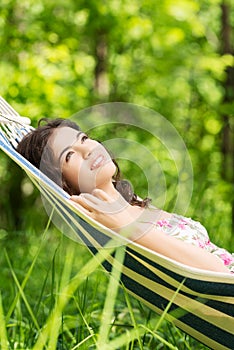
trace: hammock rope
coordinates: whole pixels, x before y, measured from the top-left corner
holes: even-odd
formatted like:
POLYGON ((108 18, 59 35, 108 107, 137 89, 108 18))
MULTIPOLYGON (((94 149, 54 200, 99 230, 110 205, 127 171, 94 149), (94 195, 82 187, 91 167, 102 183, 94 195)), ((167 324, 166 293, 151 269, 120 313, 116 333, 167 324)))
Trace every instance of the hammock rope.
POLYGON ((161 315, 172 299, 173 301, 167 314, 166 319, 173 323, 179 328, 212 349, 223 350, 234 349, 234 279, 232 274, 218 273, 191 268, 165 257, 124 238, 87 217, 71 204, 68 194, 16 152, 15 148, 20 139, 32 129, 29 119, 21 116, 0 96, 0 148, 25 171, 34 184, 74 234, 72 238, 81 242, 94 254, 107 245, 110 246, 110 242, 121 242, 126 245, 126 252, 123 266, 110 252, 103 265, 106 270, 111 271, 113 264, 121 270, 121 281, 128 292, 157 313, 161 315))

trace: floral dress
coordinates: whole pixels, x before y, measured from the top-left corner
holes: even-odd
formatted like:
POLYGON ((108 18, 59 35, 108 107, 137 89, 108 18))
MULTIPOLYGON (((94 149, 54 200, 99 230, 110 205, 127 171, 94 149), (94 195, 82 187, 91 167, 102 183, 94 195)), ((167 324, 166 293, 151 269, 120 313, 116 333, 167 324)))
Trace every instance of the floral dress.
POLYGON ((167 234, 191 244, 195 245, 206 250, 220 258, 223 262, 226 267, 234 274, 234 255, 230 253, 226 250, 215 245, 216 244, 211 243, 206 229, 199 222, 195 221, 190 218, 186 218, 177 214, 173 214, 169 219, 164 219, 160 220, 155 223, 156 227, 167 234))

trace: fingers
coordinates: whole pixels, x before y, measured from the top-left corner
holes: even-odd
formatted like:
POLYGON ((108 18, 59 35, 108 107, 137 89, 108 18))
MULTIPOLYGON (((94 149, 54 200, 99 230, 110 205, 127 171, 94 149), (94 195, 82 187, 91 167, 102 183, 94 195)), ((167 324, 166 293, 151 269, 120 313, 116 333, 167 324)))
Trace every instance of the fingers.
POLYGON ((90 210, 89 210, 82 205, 77 202, 77 201, 72 198, 70 199, 72 203, 75 207, 76 207, 83 213, 89 216, 91 216, 91 214, 90 210))
POLYGON ((92 195, 104 201, 111 201, 113 200, 107 193, 102 190, 98 189, 94 189, 92 193, 92 195))
POLYGON ((90 213, 92 207, 90 206, 88 201, 86 200, 85 199, 83 195, 78 195, 80 196, 73 195, 72 197, 71 195, 71 200, 76 203, 76 207, 77 206, 81 209, 83 209, 90 213))
POLYGON ((113 215, 125 210, 129 205, 129 203, 125 201, 123 197, 121 196, 120 195, 116 201, 105 192, 99 189, 95 189, 92 193, 93 194, 85 193, 81 194, 78 196, 72 196, 71 199, 82 206, 84 208, 90 212, 97 213, 102 213, 109 214, 113 215))
POLYGON ((97 205, 101 203, 102 202, 103 202, 102 200, 95 196, 91 194, 87 193, 82 193, 84 194, 80 194, 79 199, 89 205, 97 205))

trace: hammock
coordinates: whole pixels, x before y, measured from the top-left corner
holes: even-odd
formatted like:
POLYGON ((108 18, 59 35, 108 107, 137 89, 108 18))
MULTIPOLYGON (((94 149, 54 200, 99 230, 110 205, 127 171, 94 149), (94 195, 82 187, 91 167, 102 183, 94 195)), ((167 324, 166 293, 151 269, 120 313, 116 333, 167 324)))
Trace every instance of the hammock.
MULTIPOLYGON (((232 275, 224 273, 218 273, 192 268, 174 261, 126 239, 120 238, 125 241, 126 250, 123 265, 119 264, 121 271, 121 281, 127 291, 157 313, 161 315, 170 303, 170 307, 165 318, 174 323, 179 328, 212 349, 234 349, 234 279, 232 275)), ((115 241, 119 239, 118 234, 108 229, 81 213, 70 203, 68 194, 59 187, 14 150, 21 138, 32 129, 29 119, 22 117, 0 96, 0 148, 23 169, 45 197, 53 206, 62 219, 87 247, 95 255, 100 248, 109 244, 111 240, 115 241)), ((106 270, 111 271, 115 257, 110 253, 103 263, 106 270)))

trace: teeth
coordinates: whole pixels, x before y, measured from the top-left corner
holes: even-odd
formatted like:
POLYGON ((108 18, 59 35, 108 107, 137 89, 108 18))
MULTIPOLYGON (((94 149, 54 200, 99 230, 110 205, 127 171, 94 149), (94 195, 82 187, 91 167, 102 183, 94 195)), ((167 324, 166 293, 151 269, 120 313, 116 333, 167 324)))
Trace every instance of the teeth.
POLYGON ((95 161, 93 164, 92 168, 96 167, 102 160, 104 158, 101 156, 99 156, 95 161))

